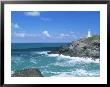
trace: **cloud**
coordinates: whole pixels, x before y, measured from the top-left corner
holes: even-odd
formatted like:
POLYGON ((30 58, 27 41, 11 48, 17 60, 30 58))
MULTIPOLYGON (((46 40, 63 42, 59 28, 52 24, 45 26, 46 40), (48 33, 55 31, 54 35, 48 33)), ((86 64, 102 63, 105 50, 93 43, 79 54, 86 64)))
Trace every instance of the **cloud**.
POLYGON ((36 11, 31 11, 29 12, 25 12, 23 13, 27 16, 40 16, 40 12, 36 11))
POLYGON ((61 33, 58 35, 56 35, 56 38, 61 39, 74 39, 72 40, 77 39, 78 39, 80 35, 79 34, 78 32, 70 32, 68 33, 61 33))
POLYGON ((62 33, 59 35, 62 37, 66 37, 70 36, 70 35, 62 33))
POLYGON ((37 37, 37 35, 36 34, 32 34, 24 32, 14 32, 14 36, 19 38, 32 37, 37 37))
POLYGON ((66 38, 71 36, 68 34, 67 34, 62 33, 58 35, 57 38, 62 38, 60 39, 66 38))
POLYGON ((42 17, 41 20, 43 21, 47 21, 45 22, 50 21, 52 20, 50 18, 46 18, 42 17))
POLYGON ((18 23, 11 23, 11 27, 15 29, 22 29, 19 24, 18 26, 18 23))
POLYGON ((72 32, 71 30, 70 34, 75 34, 79 35, 79 32, 72 32))
POLYGON ((71 31, 70 34, 74 34, 76 33, 71 31))
POLYGON ((43 36, 44 36, 48 38, 51 38, 51 35, 47 32, 49 31, 44 31, 42 32, 43 36))
POLYGON ((20 33, 15 32, 14 35, 14 36, 18 37, 23 38, 25 37, 25 33, 24 32, 20 32, 20 33))
POLYGON ((75 39, 77 39, 82 35, 78 32, 70 32, 71 37, 75 39))

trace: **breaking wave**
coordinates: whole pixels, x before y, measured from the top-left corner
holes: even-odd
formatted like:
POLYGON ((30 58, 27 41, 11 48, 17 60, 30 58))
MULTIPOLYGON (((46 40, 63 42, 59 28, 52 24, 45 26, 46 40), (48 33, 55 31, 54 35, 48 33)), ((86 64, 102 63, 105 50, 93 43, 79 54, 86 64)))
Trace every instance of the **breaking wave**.
MULTIPOLYGON (((88 58, 74 57, 67 56, 60 54, 62 55, 56 54, 49 54, 47 53, 51 51, 33 51, 26 54, 25 54, 21 56, 18 55, 18 56, 13 57, 12 61, 14 61, 15 67, 20 68, 18 69, 24 68, 28 68, 32 67, 39 68, 42 74, 47 77, 49 76, 54 77, 94 77, 92 76, 96 77, 100 75, 100 59, 93 60, 92 58, 88 58), (29 65, 26 65, 27 64, 29 65)), ((11 73, 13 74, 14 72, 12 71, 11 73)))
POLYGON ((69 72, 59 72, 59 74, 57 73, 55 74, 58 74, 50 77, 74 77, 72 76, 77 77, 94 77, 92 76, 98 77, 99 76, 99 72, 95 71, 97 72, 93 71, 95 72, 91 72, 81 69, 77 69, 77 70, 69 72))
MULTIPOLYGON (((68 59, 72 59, 72 60, 77 62, 78 61, 83 62, 90 63, 94 62, 92 63, 100 63, 100 59, 96 59, 94 60, 91 58, 89 58, 85 57, 87 58, 81 57, 73 57, 67 56, 60 54, 62 55, 56 54, 49 54, 47 53, 51 51, 43 51, 41 52, 35 52, 38 54, 43 54, 48 56, 49 57, 50 57, 54 58, 52 57, 61 58, 68 59)), ((71 62, 72 62, 72 61, 71 60, 71 62)))

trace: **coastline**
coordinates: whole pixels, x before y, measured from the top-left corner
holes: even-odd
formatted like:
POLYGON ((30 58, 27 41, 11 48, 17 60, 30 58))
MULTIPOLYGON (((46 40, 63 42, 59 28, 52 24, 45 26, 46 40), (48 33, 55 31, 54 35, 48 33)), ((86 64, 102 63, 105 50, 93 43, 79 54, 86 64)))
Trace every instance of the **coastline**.
POLYGON ((88 58, 92 58, 93 60, 98 59, 100 59, 100 36, 96 35, 97 36, 87 37, 89 38, 84 38, 71 42, 70 44, 64 45, 58 49, 54 50, 50 52, 47 53, 49 54, 57 54, 61 55, 61 54, 66 56, 75 57, 88 58))
MULTIPOLYGON (((50 50, 47 51, 43 50, 45 51, 40 50, 30 51, 28 48, 27 51, 13 51, 14 52, 13 55, 15 60, 12 62, 15 62, 15 64, 21 63, 24 67, 24 69, 23 68, 22 66, 18 65, 19 69, 19 71, 22 70, 26 69, 26 68, 29 69, 33 67, 37 69, 38 68, 41 70, 39 71, 43 73, 41 74, 45 77, 64 76, 62 77, 70 76, 77 77, 88 76, 92 77, 94 76, 98 76, 101 74, 99 74, 100 58, 93 60, 93 58, 87 57, 72 57, 68 55, 60 54, 61 55, 53 53, 49 54, 47 53, 52 51, 50 50), (25 62, 29 64, 28 68, 27 65, 24 64, 25 62), (91 70, 86 70, 87 68, 91 70), (92 70, 96 70, 97 71, 92 71, 92 70), (15 56, 18 55, 18 57, 15 56), (22 53, 24 52, 24 54, 22 53)), ((11 70, 15 71, 14 74, 16 71, 16 69, 14 68, 11 70)), ((20 77, 19 75, 18 77, 20 77)), ((27 75, 26 77, 28 77, 27 75)))

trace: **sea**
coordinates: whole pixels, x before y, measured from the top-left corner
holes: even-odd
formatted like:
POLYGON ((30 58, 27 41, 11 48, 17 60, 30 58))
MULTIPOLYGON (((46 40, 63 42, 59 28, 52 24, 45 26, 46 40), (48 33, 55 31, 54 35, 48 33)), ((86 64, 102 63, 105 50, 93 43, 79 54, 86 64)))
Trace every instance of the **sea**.
POLYGON ((95 60, 92 60, 92 58, 87 58, 73 57, 67 56, 60 54, 62 55, 56 54, 49 54, 47 53, 64 45, 68 43, 12 43, 11 46, 11 71, 12 75, 15 71, 17 71, 29 68, 35 68, 39 69, 43 76, 46 77, 99 77, 100 75, 100 61, 99 59, 95 60))

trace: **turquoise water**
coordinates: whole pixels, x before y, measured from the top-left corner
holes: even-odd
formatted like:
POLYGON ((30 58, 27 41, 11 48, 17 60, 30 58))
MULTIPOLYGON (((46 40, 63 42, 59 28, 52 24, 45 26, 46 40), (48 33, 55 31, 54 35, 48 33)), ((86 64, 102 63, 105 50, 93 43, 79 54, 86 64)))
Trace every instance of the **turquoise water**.
POLYGON ((18 70, 20 70, 28 68, 38 68, 45 77, 52 77, 50 76, 57 77, 95 77, 100 76, 100 65, 99 60, 94 60, 96 61, 89 59, 79 58, 66 56, 62 55, 54 54, 48 54, 47 52, 51 51, 52 50, 56 49, 61 46, 65 44, 66 43, 13 43, 12 46, 12 52, 11 65, 11 69, 12 73, 18 70))

